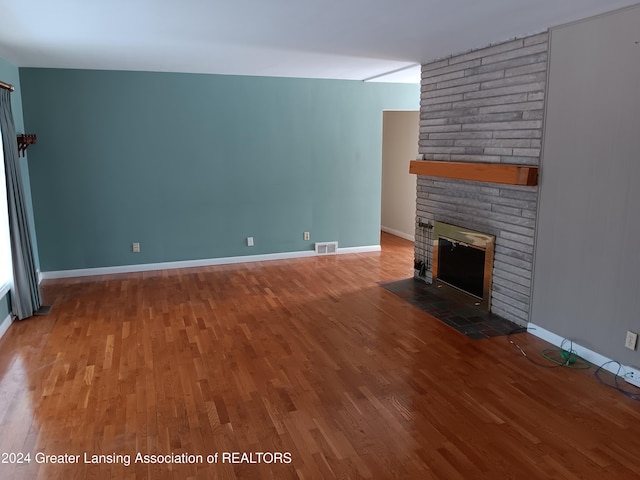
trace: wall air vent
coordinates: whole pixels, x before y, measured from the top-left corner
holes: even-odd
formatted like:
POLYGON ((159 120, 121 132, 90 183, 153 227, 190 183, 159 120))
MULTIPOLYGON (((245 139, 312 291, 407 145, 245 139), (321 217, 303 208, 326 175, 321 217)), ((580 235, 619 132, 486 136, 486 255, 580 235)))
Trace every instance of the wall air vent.
POLYGON ((315 248, 316 254, 321 255, 336 254, 338 249, 338 244, 337 240, 332 242, 315 242, 315 248))

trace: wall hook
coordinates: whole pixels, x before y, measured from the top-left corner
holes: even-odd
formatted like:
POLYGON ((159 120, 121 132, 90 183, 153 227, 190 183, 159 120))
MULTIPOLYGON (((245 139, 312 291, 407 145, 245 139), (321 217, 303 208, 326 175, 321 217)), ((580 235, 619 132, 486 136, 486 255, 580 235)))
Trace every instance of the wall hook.
POLYGON ((29 145, 37 143, 37 138, 36 134, 21 134, 17 135, 17 139, 19 154, 19 156, 24 156, 26 150, 29 145))

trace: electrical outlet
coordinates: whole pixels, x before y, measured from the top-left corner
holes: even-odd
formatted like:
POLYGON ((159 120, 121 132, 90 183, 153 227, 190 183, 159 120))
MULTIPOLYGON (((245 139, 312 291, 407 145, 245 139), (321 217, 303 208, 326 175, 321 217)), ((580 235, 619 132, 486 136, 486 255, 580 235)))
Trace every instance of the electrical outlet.
POLYGON ((254 238, 250 236, 251 237, 247 237, 247 246, 252 247, 254 246, 254 238))
POLYGON ((305 241, 311 240, 310 239, 310 232, 304 232, 303 237, 305 241))
POLYGON ((625 369, 625 374, 623 378, 624 378, 626 382, 636 386, 640 388, 640 370, 635 369, 630 367, 624 367, 625 369))
POLYGON ((140 243, 136 242, 135 242, 133 243, 132 244, 132 252, 135 253, 140 253, 140 243))
POLYGON ((638 334, 628 330, 626 334, 625 347, 631 350, 636 350, 638 334))

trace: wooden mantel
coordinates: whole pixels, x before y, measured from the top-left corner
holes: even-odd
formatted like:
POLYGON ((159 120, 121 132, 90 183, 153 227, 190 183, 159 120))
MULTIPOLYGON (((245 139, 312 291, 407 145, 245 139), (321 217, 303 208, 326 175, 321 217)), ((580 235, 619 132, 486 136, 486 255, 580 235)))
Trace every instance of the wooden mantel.
POLYGON ((414 174, 437 177, 514 185, 519 185, 534 186, 538 184, 538 167, 534 166, 491 163, 469 163, 444 161, 412 160, 410 163, 410 173, 414 174))

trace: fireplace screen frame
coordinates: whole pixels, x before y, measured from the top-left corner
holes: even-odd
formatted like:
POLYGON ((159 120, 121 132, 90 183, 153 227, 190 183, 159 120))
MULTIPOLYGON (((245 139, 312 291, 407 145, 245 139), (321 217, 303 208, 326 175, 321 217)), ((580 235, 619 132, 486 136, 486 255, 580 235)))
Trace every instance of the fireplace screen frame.
POLYGON ((432 249, 432 280, 433 284, 441 288, 446 288, 459 292, 474 303, 475 305, 488 311, 490 310, 491 300, 492 278, 495 247, 495 236, 458 226, 436 221, 434 224, 434 233, 432 249), (480 298, 468 292, 446 282, 439 278, 438 274, 439 266, 439 241, 440 237, 452 242, 458 243, 466 246, 479 249, 485 252, 483 279, 482 297, 480 298))

